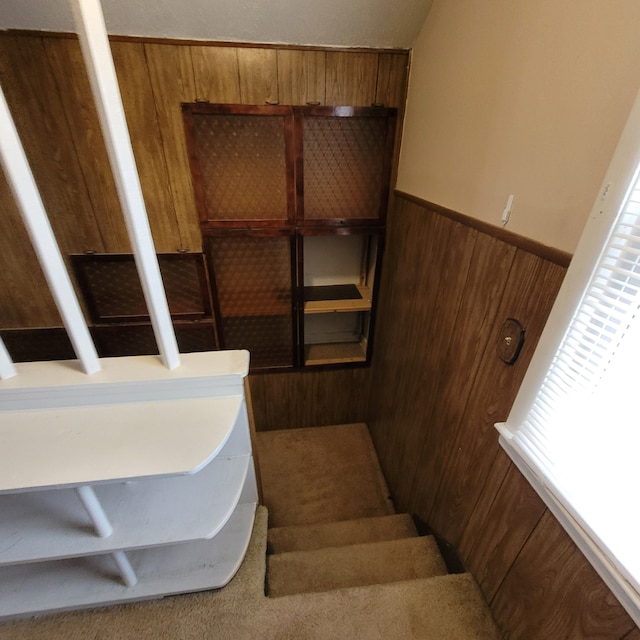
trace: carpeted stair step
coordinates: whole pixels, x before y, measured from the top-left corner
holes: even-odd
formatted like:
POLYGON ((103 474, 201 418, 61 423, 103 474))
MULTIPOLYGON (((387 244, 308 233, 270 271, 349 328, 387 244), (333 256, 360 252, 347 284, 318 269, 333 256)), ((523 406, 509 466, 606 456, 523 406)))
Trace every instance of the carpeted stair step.
POLYGON ((304 551, 294 551, 268 556, 268 593, 270 598, 303 593, 321 592, 349 587, 379 584, 445 575, 447 571, 434 539, 428 536, 304 551))
POLYGON ((256 442, 262 480, 264 501, 269 510, 270 525, 276 527, 311 524, 390 515, 394 514, 395 510, 366 425, 359 423, 355 424, 258 432, 256 442))
POLYGON ((270 553, 282 553, 286 552, 315 550, 324 548, 387 541, 406 538, 416 537, 417 533, 414 523, 409 514, 396 514, 396 515, 366 518, 327 523, 271 528, 268 532, 268 548, 270 553))

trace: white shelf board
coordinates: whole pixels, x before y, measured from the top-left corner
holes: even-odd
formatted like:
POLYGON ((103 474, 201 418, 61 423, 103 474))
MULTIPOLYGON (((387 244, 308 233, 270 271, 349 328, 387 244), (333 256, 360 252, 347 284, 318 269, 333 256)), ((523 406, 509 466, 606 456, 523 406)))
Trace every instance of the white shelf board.
POLYGON ((113 533, 105 538, 98 537, 89 518, 74 489, 65 489, 0 495, 0 565, 13 564, 103 553, 116 550, 150 547, 213 537, 226 523, 238 503, 251 461, 251 455, 241 457, 217 457, 197 474, 185 476, 102 485, 95 487, 95 492, 113 528, 113 533))
POLYGON ((242 396, 199 398, 80 407, 64 407, 32 410, 0 412, 0 493, 6 492, 89 484, 136 478, 186 474, 197 472, 220 451, 232 430, 242 405, 242 396))
POLYGON ((250 540, 256 504, 239 505, 223 529, 211 540, 191 542, 136 551, 127 554, 138 577, 138 583, 132 587, 126 587, 120 582, 111 556, 104 555, 49 562, 0 567, 0 617, 11 617, 124 602, 222 587, 235 575, 244 557, 250 540))
POLYGON ((17 377, 1 381, 0 390, 16 390, 32 387, 40 387, 89 386, 113 383, 191 379, 206 377, 246 376, 248 372, 249 354, 244 350, 200 352, 181 354, 181 365, 174 369, 169 370, 162 363, 159 356, 132 356, 100 358, 101 370, 91 375, 85 374, 77 360, 16 363, 17 377))
POLYGON ((309 301, 304 302, 304 314, 309 315, 313 314, 336 313, 340 313, 366 311, 370 311, 372 306, 372 293, 370 288, 365 286, 356 285, 361 297, 354 299, 327 300, 309 301))
POLYGON ((156 356, 138 356, 100 359, 102 370, 90 375, 82 373, 78 361, 55 361, 16 364, 17 375, 12 378, 0 381, 0 411, 27 410, 70 406, 118 404, 122 403, 198 397, 227 396, 242 393, 243 381, 248 372, 249 356, 248 351, 222 351, 183 354, 181 365, 171 370, 164 367, 156 356))

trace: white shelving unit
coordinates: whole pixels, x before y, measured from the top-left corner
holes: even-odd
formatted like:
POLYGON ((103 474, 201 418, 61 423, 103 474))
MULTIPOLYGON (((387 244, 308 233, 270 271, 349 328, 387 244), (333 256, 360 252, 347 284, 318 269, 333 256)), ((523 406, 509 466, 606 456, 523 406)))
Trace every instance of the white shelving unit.
POLYGON ((141 599, 225 586, 240 566, 249 542, 257 498, 257 493, 243 383, 248 370, 248 352, 184 353, 182 366, 170 372, 154 357, 104 359, 102 371, 87 377, 72 362, 16 364, 19 375, 0 384, 0 616, 7 617, 141 599), (89 506, 80 496, 85 490, 91 498, 89 506))

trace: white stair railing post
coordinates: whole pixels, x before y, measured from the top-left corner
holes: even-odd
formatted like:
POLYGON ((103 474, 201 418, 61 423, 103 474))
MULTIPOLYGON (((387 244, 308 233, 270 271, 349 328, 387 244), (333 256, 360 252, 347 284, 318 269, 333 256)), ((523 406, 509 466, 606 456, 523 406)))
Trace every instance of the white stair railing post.
POLYGON ((69 0, 73 12, 77 30, 109 157, 135 260, 161 357, 165 365, 171 370, 180 364, 180 357, 148 220, 140 183, 108 39, 104 18, 99 0, 69 0))
POLYGON ((44 208, 43 204, 3 93, 0 88, 0 156, 5 173, 49 286, 76 354, 87 374, 95 373, 101 369, 95 348, 44 208))
POLYGON ((3 342, 2 338, 0 338, 0 379, 7 379, 12 377, 16 375, 16 371, 11 358, 3 342))

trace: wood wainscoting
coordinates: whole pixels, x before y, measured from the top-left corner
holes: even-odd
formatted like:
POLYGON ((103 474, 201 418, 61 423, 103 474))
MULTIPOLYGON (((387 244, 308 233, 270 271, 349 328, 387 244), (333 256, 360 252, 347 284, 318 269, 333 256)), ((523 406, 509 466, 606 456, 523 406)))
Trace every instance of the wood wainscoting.
POLYGON ((634 624, 498 444, 494 423, 506 418, 568 266, 570 256, 439 207, 399 194, 390 213, 386 253, 384 264, 367 421, 397 508, 413 513, 460 550, 461 559, 477 579, 497 621, 508 638, 522 640, 558 640, 568 638, 621 639, 635 628, 634 624), (519 359, 512 365, 505 364, 496 353, 499 330, 509 316, 522 322, 527 333, 519 359))
MULTIPOLYGON (((343 50, 281 46, 263 46, 136 38, 111 37, 111 47, 153 237, 158 252, 202 251, 202 241, 196 209, 182 121, 181 103, 199 101, 263 105, 267 103, 370 106, 374 103, 404 109, 410 53, 397 50, 343 50)), ((130 253, 130 246, 79 45, 75 35, 11 31, 0 34, 0 76, 3 88, 62 253, 130 253)), ((4 177, 0 171, 0 329, 59 327, 61 322, 4 177)), ((396 151, 399 146, 402 117, 399 113, 396 151)))

